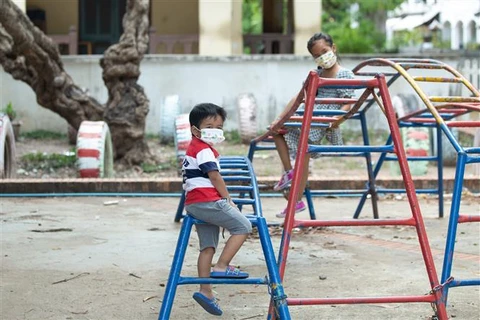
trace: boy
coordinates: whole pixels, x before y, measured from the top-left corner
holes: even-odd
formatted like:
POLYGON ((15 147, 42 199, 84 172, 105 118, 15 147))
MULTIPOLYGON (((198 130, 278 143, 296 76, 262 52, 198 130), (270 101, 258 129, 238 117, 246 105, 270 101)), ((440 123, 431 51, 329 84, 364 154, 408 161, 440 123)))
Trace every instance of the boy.
MULTIPOLYGON (((200 251, 197 264, 198 277, 227 278, 247 278, 249 273, 243 272, 229 264, 244 242, 252 229, 251 223, 237 208, 233 203, 228 192, 224 181, 219 172, 219 154, 212 146, 223 141, 223 124, 226 118, 226 113, 224 109, 214 104, 208 103, 203 103, 195 106, 190 113, 189 120, 191 126, 192 140, 186 152, 182 167, 183 181, 183 187, 186 193, 185 207, 188 214, 207 223, 195 225, 200 243, 200 251), (219 232, 219 226, 227 229, 231 234, 215 266, 210 270, 214 254, 218 244, 219 232)), ((199 292, 194 293, 193 298, 208 312, 214 315, 221 315, 222 311, 215 298, 210 284, 201 284, 199 292)))

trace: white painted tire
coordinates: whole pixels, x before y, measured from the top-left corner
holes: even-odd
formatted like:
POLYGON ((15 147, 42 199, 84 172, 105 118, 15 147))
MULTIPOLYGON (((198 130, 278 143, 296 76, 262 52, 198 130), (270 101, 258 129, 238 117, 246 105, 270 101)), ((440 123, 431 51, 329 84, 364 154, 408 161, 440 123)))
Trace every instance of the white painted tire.
POLYGON ((164 102, 162 108, 160 112, 160 139, 161 143, 168 143, 172 142, 175 138, 175 121, 176 117, 180 114, 179 97, 178 95, 170 95, 165 97, 164 102))
POLYGON ((94 178, 113 177, 113 150, 110 132, 107 124, 102 121, 83 121, 79 127, 76 146, 77 150, 77 169, 79 177, 84 178, 94 178))
POLYGON ((240 94, 237 98, 238 121, 239 127, 239 133, 243 143, 250 143, 251 140, 257 136, 257 107, 255 97, 251 94, 240 94))
POLYGON ((8 116, 4 114, 0 114, 0 179, 9 178, 14 178, 15 174, 15 156, 16 152, 14 131, 8 116))
POLYGON ((186 153, 186 151, 192 139, 190 123, 189 122, 189 114, 180 114, 175 119, 175 134, 174 139, 177 158, 177 169, 181 172, 182 163, 186 153))

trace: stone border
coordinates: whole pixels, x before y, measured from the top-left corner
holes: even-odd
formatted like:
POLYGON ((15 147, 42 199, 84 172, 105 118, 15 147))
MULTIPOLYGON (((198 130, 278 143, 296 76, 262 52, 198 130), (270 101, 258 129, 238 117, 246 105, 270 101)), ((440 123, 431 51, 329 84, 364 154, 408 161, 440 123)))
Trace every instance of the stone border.
MULTIPOLYGON (((98 179, 92 178, 90 179, 9 179, 0 181, 0 193, 5 194, 50 193, 178 193, 182 191, 181 178, 149 179, 98 179)), ((356 190, 363 189, 365 185, 365 180, 329 179, 315 179, 309 181, 310 187, 314 190, 334 190, 345 189, 356 190)), ((382 188, 399 189, 403 188, 403 180, 399 179, 377 179, 377 186, 381 186, 382 188)), ((257 179, 260 186, 261 192, 273 192, 273 186, 278 178, 276 177, 261 177, 257 179)), ((437 179, 415 177, 414 181, 417 188, 428 189, 432 189, 437 187, 437 179)), ((474 194, 480 192, 479 178, 469 178, 464 180, 464 187, 474 194)), ((453 189, 454 179, 444 179, 444 189, 446 193, 451 193, 453 189)))

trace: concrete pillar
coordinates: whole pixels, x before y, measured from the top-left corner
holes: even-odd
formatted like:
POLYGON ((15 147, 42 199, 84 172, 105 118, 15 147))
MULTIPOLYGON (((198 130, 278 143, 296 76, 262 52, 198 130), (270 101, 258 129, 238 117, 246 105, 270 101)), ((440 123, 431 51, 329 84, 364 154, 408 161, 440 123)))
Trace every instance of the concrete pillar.
POLYGON ((307 48, 307 43, 313 34, 321 31, 321 24, 322 4, 321 0, 294 0, 294 23, 295 27, 294 32, 295 35, 294 40, 294 54, 299 55, 309 55, 307 48))
POLYGON ((25 14, 26 11, 26 0, 12 0, 12 2, 16 4, 25 14))
POLYGON ((206 0, 199 0, 199 55, 212 55, 216 56, 227 55, 243 54, 242 19, 242 1, 234 0, 222 0, 218 1, 206 0))

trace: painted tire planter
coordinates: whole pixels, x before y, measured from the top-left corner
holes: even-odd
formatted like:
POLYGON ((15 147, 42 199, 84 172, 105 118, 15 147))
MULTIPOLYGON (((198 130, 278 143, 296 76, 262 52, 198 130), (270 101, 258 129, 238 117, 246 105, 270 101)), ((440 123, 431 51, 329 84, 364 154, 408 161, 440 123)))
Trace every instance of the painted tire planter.
POLYGON ((257 114, 256 116, 257 109, 256 100, 252 94, 240 94, 237 98, 238 121, 239 127, 239 131, 242 142, 246 143, 250 143, 251 140, 257 136, 257 114))
POLYGON ((192 139, 192 138, 189 120, 189 114, 181 114, 176 117, 175 122, 175 134, 174 138, 177 160, 177 166, 179 174, 181 174, 181 169, 183 160, 187 149, 192 139))
POLYGON ((94 178, 113 177, 113 150, 110 132, 107 124, 102 121, 83 121, 78 131, 76 147, 77 151, 77 168, 79 177, 84 178, 94 178))
POLYGON ((15 156, 16 152, 14 131, 8 116, 4 114, 0 114, 0 179, 11 178, 15 177, 15 156))
POLYGON ((179 97, 178 95, 171 95, 165 97, 164 101, 163 106, 160 112, 160 142, 166 144, 172 142, 175 138, 175 125, 176 117, 180 114, 179 97))

